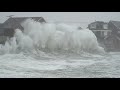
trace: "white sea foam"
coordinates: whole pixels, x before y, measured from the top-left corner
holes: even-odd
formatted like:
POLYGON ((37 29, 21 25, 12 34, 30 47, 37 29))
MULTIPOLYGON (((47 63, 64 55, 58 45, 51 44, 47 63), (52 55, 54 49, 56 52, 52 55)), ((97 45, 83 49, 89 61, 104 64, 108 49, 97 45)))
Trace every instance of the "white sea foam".
POLYGON ((98 45, 97 39, 93 32, 87 29, 81 29, 83 30, 76 29, 78 28, 71 25, 68 25, 63 23, 59 24, 49 23, 40 23, 35 21, 31 19, 28 19, 22 23, 21 25, 24 29, 23 33, 20 29, 17 29, 16 28, 14 37, 9 40, 6 41, 5 45, 1 45, 0 48, 0 52, 3 53, 13 53, 25 51, 26 52, 30 52, 34 50, 46 51, 55 52, 63 51, 76 53, 80 53, 85 51, 86 52, 104 52, 104 49, 98 45))

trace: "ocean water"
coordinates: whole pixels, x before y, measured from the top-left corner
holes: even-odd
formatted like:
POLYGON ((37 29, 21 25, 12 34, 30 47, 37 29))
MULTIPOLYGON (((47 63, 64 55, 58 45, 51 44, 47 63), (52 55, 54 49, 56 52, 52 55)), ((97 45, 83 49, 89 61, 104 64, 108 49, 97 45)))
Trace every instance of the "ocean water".
POLYGON ((42 24, 31 19, 29 19, 20 24, 24 27, 24 31, 23 33, 20 29, 16 29, 14 37, 7 40, 5 44, 6 45, 0 45, 0 78, 97 78, 107 78, 105 77, 112 78, 116 78, 120 77, 120 52, 106 52, 105 53, 104 48, 100 47, 96 37, 93 32, 87 29, 78 30, 78 27, 62 23, 58 24, 50 23, 42 24))
POLYGON ((62 56, 60 55, 46 55, 46 57, 43 53, 43 56, 29 55, 23 53, 17 54, 10 54, 0 55, 0 77, 3 78, 42 78, 107 78, 119 78, 120 76, 120 53, 116 52, 112 53, 109 53, 105 55, 86 54, 80 56, 78 55, 72 55, 70 54, 62 56))

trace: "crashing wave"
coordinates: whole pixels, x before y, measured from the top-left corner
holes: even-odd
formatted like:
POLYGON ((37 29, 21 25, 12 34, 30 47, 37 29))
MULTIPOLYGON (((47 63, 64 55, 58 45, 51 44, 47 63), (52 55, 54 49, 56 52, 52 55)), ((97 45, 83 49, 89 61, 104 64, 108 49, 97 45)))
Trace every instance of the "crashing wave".
POLYGON ((99 53, 103 53, 104 51, 104 49, 98 45, 97 39, 93 32, 88 29, 84 29, 80 30, 78 28, 71 25, 68 25, 63 23, 59 24, 49 23, 40 23, 35 21, 31 19, 28 19, 21 24, 21 25, 24 29, 23 33, 20 29, 16 29, 15 32, 14 37, 13 37, 6 41, 5 45, 0 45, 0 52, 1 54, 10 53, 28 52, 38 51, 49 52, 68 52, 76 53, 87 52, 94 53, 92 52, 99 53))

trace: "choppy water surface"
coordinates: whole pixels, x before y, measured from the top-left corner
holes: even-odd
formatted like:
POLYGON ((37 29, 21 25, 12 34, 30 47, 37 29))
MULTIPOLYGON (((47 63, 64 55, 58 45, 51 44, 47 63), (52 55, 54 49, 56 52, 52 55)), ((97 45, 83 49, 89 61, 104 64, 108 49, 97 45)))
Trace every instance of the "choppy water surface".
POLYGON ((42 53, 42 55, 40 56, 24 54, 25 53, 15 54, 9 54, 1 55, 0 58, 0 77, 3 78, 11 77, 16 78, 22 78, 20 77, 30 78, 30 77, 34 78, 38 77, 39 78, 60 78, 81 78, 88 78, 86 77, 93 78, 95 77, 102 78, 100 77, 105 78, 105 77, 112 78, 116 78, 120 77, 120 54, 119 52, 115 52, 113 53, 109 53, 105 55, 86 54, 81 55, 73 55, 69 54, 65 55, 46 54, 46 55, 42 53))

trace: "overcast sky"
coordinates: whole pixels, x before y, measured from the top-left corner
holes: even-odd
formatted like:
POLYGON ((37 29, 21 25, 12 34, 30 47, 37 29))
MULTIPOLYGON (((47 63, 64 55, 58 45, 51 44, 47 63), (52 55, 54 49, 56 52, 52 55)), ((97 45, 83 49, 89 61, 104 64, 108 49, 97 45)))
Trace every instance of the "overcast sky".
POLYGON ((87 22, 89 23, 95 21, 95 20, 99 21, 103 21, 107 22, 111 20, 115 20, 120 21, 120 12, 0 12, 0 23, 2 23, 7 19, 9 18, 5 16, 14 15, 14 17, 25 17, 23 16, 30 17, 37 17, 35 16, 39 17, 43 17, 47 22, 57 22, 55 21, 60 22, 83 22, 81 23, 87 22))

